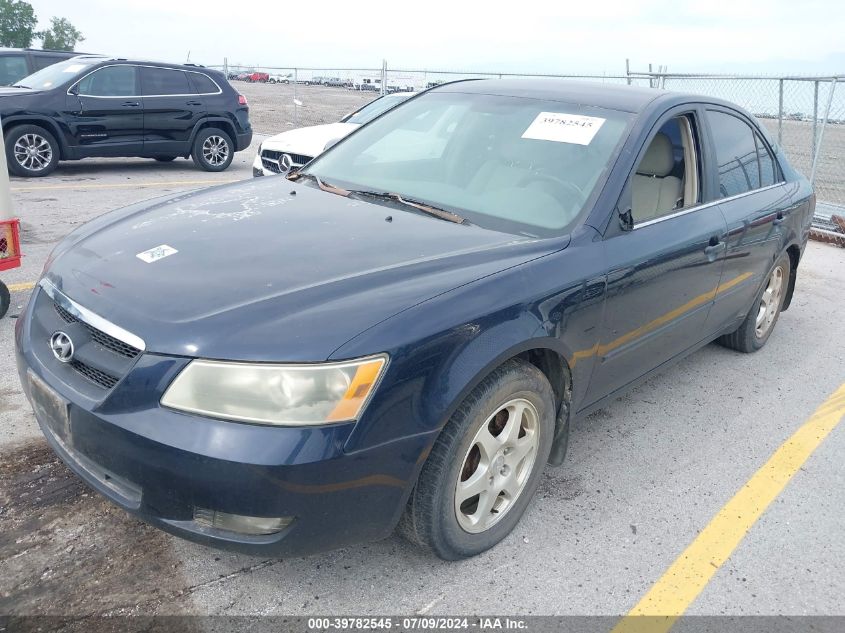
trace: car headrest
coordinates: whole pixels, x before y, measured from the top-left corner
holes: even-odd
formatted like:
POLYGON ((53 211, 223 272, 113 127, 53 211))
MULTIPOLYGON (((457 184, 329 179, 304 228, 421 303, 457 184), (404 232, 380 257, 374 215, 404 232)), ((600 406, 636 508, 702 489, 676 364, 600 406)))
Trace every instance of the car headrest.
POLYGON ((674 154, 672 144, 669 138, 663 133, 658 133, 651 142, 637 169, 638 174, 649 176, 664 177, 671 173, 674 166, 674 154))

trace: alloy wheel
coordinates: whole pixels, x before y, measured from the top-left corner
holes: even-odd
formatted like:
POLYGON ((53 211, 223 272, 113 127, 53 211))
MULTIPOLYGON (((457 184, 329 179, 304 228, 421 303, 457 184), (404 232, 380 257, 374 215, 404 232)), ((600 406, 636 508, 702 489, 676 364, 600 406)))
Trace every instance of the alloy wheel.
POLYGON ((479 533, 490 528, 503 518, 512 507, 522 492, 531 474, 539 444, 539 416, 534 404, 523 398, 516 398, 504 404, 486 420, 476 433, 462 463, 456 485, 454 506, 458 523, 466 532, 479 533))
POLYGON ((41 171, 49 166, 53 157, 53 150, 50 144, 43 136, 33 133, 27 133, 18 138, 15 143, 13 149, 14 158, 20 166, 28 170, 36 172, 41 171))
POLYGON ((784 273, 782 266, 776 266, 770 276, 762 296, 757 315, 755 325, 755 330, 757 338, 763 338, 772 326, 777 315, 780 306, 783 291, 784 273))
POLYGON ((204 140, 202 147, 202 154, 207 163, 213 166, 219 166, 225 163, 229 155, 229 142, 221 136, 213 135, 204 140))

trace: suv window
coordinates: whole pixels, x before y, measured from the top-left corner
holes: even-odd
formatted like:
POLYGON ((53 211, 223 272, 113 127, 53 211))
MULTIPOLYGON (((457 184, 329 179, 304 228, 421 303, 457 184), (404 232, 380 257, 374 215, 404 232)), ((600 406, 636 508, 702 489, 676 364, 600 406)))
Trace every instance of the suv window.
POLYGON ((136 83, 136 67, 128 65, 116 65, 101 68, 83 78, 78 85, 78 94, 84 96, 102 96, 106 97, 119 96, 137 96, 136 83))
POLYGON ((148 67, 141 67, 141 79, 142 95, 146 96, 167 95, 186 95, 194 93, 188 83, 186 72, 179 70, 148 67))
POLYGON ((221 90, 214 81, 204 74, 195 72, 187 73, 196 95, 197 94, 215 94, 221 90))
POLYGON ((0 85, 10 85, 25 77, 30 74, 28 70, 25 56, 21 55, 9 55, 7 56, 0 56, 0 85))
POLYGON ((739 118, 723 112, 707 110, 707 115, 715 147, 719 180, 719 198, 732 196, 756 189, 761 187, 761 163, 764 158, 771 163, 764 169, 763 179, 766 184, 774 184, 774 164, 771 156, 765 146, 761 148, 756 134, 749 125, 739 118), (762 155, 757 153, 763 149, 762 155))
POLYGON ((68 58, 66 57, 47 55, 32 55, 32 61, 35 71, 41 70, 46 67, 64 60, 68 58))

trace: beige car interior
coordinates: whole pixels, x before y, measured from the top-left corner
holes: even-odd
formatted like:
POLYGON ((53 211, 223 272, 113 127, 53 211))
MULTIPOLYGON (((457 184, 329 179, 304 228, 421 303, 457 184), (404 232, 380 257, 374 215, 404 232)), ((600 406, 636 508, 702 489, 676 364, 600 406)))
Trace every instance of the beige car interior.
POLYGON ((694 139, 689 119, 685 115, 672 120, 678 123, 683 151, 682 167, 683 179, 672 175, 675 167, 675 157, 671 140, 665 133, 659 132, 655 135, 638 166, 632 180, 632 213, 635 225, 652 220, 697 203, 699 186, 694 139))

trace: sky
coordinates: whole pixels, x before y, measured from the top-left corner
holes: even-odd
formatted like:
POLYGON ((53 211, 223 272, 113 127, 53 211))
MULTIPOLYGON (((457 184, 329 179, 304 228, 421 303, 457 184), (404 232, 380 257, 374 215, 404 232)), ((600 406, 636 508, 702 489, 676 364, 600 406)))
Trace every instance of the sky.
POLYGON ((51 16, 66 17, 87 37, 77 50, 128 57, 177 62, 189 61, 206 65, 235 64, 284 67, 377 68, 386 59, 390 68, 440 70, 624 75, 626 57, 634 70, 646 70, 649 63, 668 66, 668 71, 758 74, 845 74, 845 2, 834 0, 669 0, 574 2, 426 0, 422 2, 307 0, 296 2, 276 0, 223 1, 204 0, 30 0, 43 28, 51 16))

